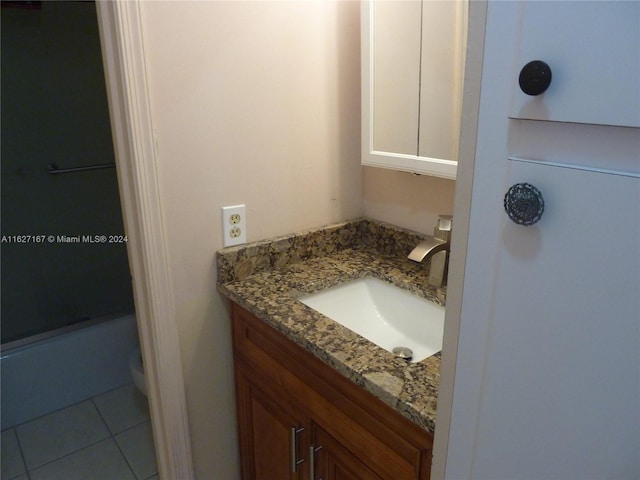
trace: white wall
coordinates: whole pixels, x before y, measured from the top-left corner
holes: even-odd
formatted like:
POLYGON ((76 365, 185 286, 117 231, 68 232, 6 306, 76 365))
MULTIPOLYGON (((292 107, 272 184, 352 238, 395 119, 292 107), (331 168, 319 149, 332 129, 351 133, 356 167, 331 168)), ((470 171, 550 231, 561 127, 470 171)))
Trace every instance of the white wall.
POLYGON ((230 330, 227 308, 216 291, 215 251, 222 248, 220 206, 243 203, 247 205, 248 241, 252 241, 363 215, 359 159, 360 112, 359 69, 359 2, 142 2, 144 37, 154 126, 157 132, 159 171, 184 372, 196 474, 197 478, 227 480, 238 476, 230 330))
POLYGON ((454 182, 360 167, 360 97, 359 2, 332 1, 314 2, 181 2, 142 2, 143 27, 154 125, 157 133, 159 171, 184 372, 193 451, 197 478, 234 479, 238 474, 229 313, 216 290, 215 251, 222 248, 220 207, 242 203, 247 205, 248 242, 357 217, 368 216, 425 232, 431 232, 438 213, 452 213, 454 182))

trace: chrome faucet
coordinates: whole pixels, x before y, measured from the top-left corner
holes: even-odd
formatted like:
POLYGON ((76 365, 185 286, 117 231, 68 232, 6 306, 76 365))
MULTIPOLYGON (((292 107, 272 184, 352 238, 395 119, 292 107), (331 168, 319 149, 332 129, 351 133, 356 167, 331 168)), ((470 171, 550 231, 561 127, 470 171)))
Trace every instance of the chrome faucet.
POLYGON ((434 229, 434 235, 427 237, 421 241, 419 245, 414 248, 408 256, 409 259, 420 263, 427 259, 431 259, 428 284, 437 287, 442 287, 446 272, 450 247, 450 240, 452 228, 452 215, 440 215, 438 219, 438 223, 434 229))

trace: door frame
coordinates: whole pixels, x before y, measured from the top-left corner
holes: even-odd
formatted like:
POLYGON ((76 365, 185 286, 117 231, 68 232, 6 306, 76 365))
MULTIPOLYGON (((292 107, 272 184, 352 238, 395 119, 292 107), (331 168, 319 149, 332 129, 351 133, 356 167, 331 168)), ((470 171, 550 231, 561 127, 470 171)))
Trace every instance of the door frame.
POLYGON ((143 357, 156 455, 160 477, 187 480, 194 478, 185 389, 171 280, 158 174, 155 141, 147 79, 140 4, 137 0, 124 2, 104 0, 97 0, 96 4, 105 72, 119 187, 126 234, 128 238, 127 248, 132 279, 138 329, 143 357))
POLYGON ((433 480, 445 480, 451 426, 456 372, 456 360, 458 356, 459 333, 462 311, 463 292, 468 240, 474 175, 484 53, 484 45, 488 4, 488 0, 469 0, 467 45, 463 92, 461 132, 459 144, 459 157, 454 200, 454 234, 452 239, 448 278, 446 310, 437 407, 437 427, 435 432, 431 476, 433 480))

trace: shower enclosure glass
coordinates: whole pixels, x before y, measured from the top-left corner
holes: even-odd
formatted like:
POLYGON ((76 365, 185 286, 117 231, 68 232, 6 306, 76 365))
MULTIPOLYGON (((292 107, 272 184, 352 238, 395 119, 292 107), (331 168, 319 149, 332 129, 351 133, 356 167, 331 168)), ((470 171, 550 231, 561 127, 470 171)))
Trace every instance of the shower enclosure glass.
POLYGON ((91 2, 3 2, 1 14, 2 69, 1 90, 1 264, 1 324, 2 344, 8 342, 106 315, 133 311, 132 289, 115 167, 64 172, 77 167, 114 164, 114 157, 95 5, 91 2))

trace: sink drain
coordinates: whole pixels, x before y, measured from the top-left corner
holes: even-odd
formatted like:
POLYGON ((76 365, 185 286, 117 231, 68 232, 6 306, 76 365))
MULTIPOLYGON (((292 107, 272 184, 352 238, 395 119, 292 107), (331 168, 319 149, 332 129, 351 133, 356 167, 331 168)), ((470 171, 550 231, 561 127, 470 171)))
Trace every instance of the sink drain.
POLYGON ((407 360, 411 360, 413 355, 413 354, 412 350, 407 347, 404 347, 400 346, 398 347, 393 348, 392 353, 397 356, 395 357, 401 358, 407 360))

